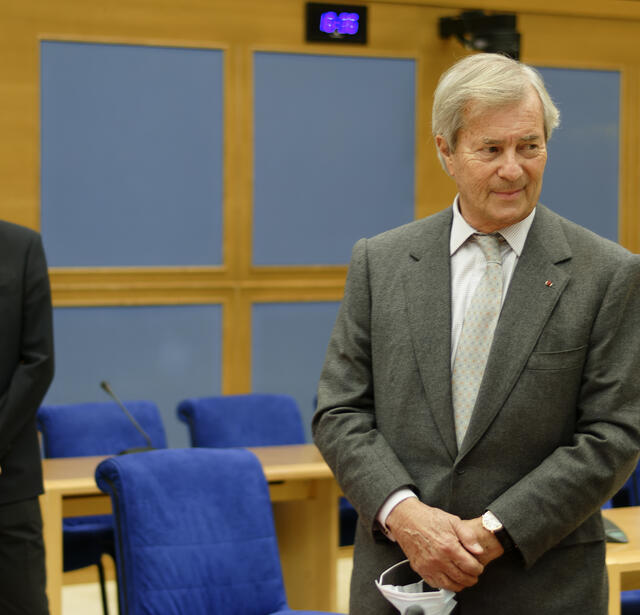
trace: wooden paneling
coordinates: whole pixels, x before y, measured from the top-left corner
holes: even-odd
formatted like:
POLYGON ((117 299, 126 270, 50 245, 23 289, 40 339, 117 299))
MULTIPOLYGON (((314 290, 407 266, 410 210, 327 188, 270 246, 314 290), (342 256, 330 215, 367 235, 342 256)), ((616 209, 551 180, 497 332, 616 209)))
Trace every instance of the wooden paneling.
MULTIPOLYGON (((436 34, 439 17, 458 14, 469 3, 455 0, 433 2, 393 0, 369 2, 369 43, 366 47, 313 45, 304 43, 304 0, 50 0, 4 0, 0 5, 0 129, 4 137, 0 146, 0 217, 39 229, 39 40, 48 39, 214 48, 224 50, 224 109, 223 266, 207 268, 126 268, 58 269, 51 272, 54 301, 57 306, 140 305, 213 302, 223 304, 223 393, 242 392, 250 389, 251 303, 259 301, 334 301, 340 299, 347 267, 252 267, 253 91, 252 57, 258 51, 415 58, 417 67, 416 102, 415 214, 419 218, 435 212, 451 200, 456 189, 439 165, 430 133, 430 110, 433 90, 442 71, 465 52, 455 40, 442 41, 436 34)), ((620 243, 640 253, 640 119, 640 46, 640 3, 628 0, 575 2, 568 1, 496 0, 475 2, 475 9, 518 11, 518 26, 523 38, 522 59, 538 66, 618 69, 622 76, 620 199, 620 243)))

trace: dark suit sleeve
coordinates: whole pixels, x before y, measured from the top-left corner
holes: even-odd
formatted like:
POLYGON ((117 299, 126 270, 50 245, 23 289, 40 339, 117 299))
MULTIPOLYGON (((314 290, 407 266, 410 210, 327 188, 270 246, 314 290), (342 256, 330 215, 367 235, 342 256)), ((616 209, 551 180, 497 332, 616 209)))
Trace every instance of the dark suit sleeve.
POLYGON ((543 462, 488 506, 503 522, 518 545, 528 566, 533 564, 543 553, 563 540, 569 544, 597 539, 599 509, 621 486, 636 465, 640 448, 640 257, 629 254, 611 278, 592 326, 589 347, 575 409, 575 431, 572 443, 557 448, 543 462))
POLYGON ((2 328, 10 334, 10 339, 5 341, 2 360, 4 385, 0 393, 0 463, 12 446, 13 442, 29 422, 33 422, 35 415, 53 377, 53 350, 52 311, 48 271, 40 235, 29 231, 21 259, 22 270, 17 260, 12 265, 15 269, 15 295, 3 298, 4 313, 0 312, 0 318, 7 319, 2 328))

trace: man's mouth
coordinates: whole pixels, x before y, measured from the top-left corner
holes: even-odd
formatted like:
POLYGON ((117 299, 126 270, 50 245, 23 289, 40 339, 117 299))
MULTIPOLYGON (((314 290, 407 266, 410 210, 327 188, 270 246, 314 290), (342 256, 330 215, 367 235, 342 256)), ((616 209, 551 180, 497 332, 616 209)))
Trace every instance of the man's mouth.
POLYGON ((505 199, 514 198, 520 195, 524 190, 524 188, 516 188, 518 189, 496 190, 492 191, 498 196, 505 199))

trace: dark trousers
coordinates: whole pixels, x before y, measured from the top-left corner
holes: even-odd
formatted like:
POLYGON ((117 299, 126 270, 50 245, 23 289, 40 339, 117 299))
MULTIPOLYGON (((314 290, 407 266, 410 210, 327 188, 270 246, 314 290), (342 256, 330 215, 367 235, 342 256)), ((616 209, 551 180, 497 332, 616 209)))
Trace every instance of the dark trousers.
POLYGON ((0 505, 0 614, 5 615, 49 615, 46 593, 46 582, 42 521, 38 499, 35 498, 18 502, 0 505))

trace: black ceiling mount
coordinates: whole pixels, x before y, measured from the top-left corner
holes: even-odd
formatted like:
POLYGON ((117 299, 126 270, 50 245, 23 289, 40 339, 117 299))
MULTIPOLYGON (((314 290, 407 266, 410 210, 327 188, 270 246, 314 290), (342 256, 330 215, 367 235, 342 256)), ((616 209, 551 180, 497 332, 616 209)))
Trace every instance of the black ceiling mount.
POLYGON ((441 38, 448 38, 453 35, 467 48, 478 51, 500 53, 518 60, 520 53, 520 35, 516 28, 516 14, 486 14, 482 11, 475 10, 462 12, 459 17, 444 17, 439 19, 439 34, 441 38))

